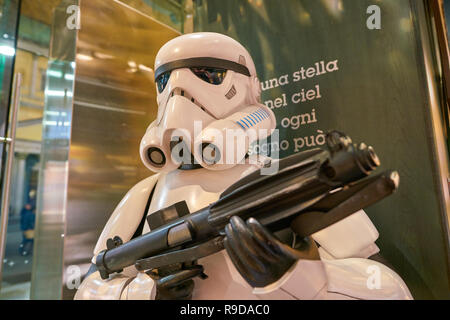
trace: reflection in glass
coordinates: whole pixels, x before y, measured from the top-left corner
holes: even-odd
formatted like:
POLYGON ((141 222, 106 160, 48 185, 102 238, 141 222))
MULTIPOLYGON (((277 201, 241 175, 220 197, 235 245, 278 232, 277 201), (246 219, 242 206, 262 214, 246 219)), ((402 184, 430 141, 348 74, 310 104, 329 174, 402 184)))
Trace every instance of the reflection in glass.
POLYGON ((67 28, 67 8, 72 5, 77 5, 79 0, 62 0, 56 5, 52 19, 52 45, 46 72, 45 97, 45 105, 43 115, 42 145, 40 171, 37 198, 37 208, 36 241, 32 276, 31 299, 60 299, 63 280, 63 268, 62 264, 63 256, 65 222, 65 210, 67 187, 72 114, 74 78, 76 65, 75 60, 76 35, 78 30, 67 28))
MULTIPOLYGON (((3 10, 0 26, 0 71, 3 72, 15 57, 14 73, 21 73, 23 77, 16 135, 9 203, 9 221, 7 230, 6 253, 3 263, 4 269, 0 299, 30 299, 32 271, 39 272, 45 270, 53 276, 45 277, 41 274, 36 278, 46 282, 47 287, 42 293, 54 293, 46 298, 58 298, 61 284, 53 291, 51 286, 57 278, 61 283, 61 258, 62 254, 58 257, 58 245, 62 252, 61 234, 64 226, 61 222, 62 210, 46 211, 58 217, 56 225, 55 220, 39 217, 48 199, 55 207, 65 200, 57 194, 58 187, 49 193, 50 198, 43 196, 47 189, 43 188, 43 182, 52 178, 60 184, 66 180, 59 176, 40 170, 42 166, 57 167, 60 174, 67 165, 67 157, 62 163, 57 161, 63 157, 64 151, 68 152, 70 133, 71 100, 73 95, 74 59, 62 62, 49 54, 51 37, 55 48, 58 44, 64 38, 66 51, 71 49, 67 44, 71 39, 64 30, 67 17, 66 9, 69 4, 77 4, 77 1, 57 0, 23 0, 20 10, 20 23, 17 29, 17 46, 15 46, 15 26, 8 14, 12 14, 12 4, 18 2, 10 0, 0 1, 0 6, 3 10), (64 15, 60 18, 63 24, 57 25, 54 20, 58 5, 64 15), (53 248, 45 247, 46 240, 52 243, 53 248), (44 228, 50 220, 51 227, 44 228), (38 254, 43 251, 47 251, 47 255, 38 254), (41 266, 37 265, 37 260, 41 261, 41 266), (46 232, 53 228, 55 232, 46 232)), ((9 97, 9 80, 5 71, 2 84, 2 107, 9 97)), ((0 113, 9 108, 2 108, 0 113)))

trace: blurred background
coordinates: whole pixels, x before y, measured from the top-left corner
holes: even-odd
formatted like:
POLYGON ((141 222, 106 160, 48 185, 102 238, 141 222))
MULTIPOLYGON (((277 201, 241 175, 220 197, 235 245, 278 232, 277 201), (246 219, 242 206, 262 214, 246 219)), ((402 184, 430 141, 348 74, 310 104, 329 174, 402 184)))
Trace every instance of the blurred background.
MULTIPOLYGON (((180 34, 198 31, 213 31, 230 35, 247 47, 255 62, 261 82, 287 74, 322 60, 339 60, 340 71, 320 78, 323 99, 307 105, 293 105, 275 110, 280 130, 280 138, 291 142, 289 148, 281 151, 282 158, 296 152, 292 140, 313 135, 319 130, 340 129, 357 140, 370 142, 381 156, 383 167, 399 170, 402 181, 398 194, 366 210, 381 233, 379 244, 382 253, 406 281, 416 299, 450 298, 448 155, 448 98, 450 79, 448 48, 450 1, 434 0, 378 0, 382 15, 382 30, 368 30, 366 9, 373 1, 331 0, 285 0, 282 6, 272 0, 0 0, 0 181, 2 197, 0 223, 0 299, 73 299, 77 280, 87 272, 95 243, 112 211, 131 186, 152 173, 141 164, 138 151, 140 140, 157 111, 153 64, 156 53, 163 44, 180 34), (319 120, 316 124, 296 130, 280 127, 281 119, 309 111, 314 107, 319 120)), ((262 101, 273 100, 285 93, 289 96, 303 88, 313 87, 319 80, 313 79, 263 92, 262 101)))

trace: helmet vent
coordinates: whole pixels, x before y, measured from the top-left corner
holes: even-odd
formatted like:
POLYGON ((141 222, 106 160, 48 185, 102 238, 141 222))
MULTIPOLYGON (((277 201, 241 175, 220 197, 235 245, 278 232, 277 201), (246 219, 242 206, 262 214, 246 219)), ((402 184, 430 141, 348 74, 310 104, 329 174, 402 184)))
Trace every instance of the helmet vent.
POLYGON ((236 94, 237 93, 236 89, 234 85, 232 85, 231 89, 225 94, 227 95, 225 95, 228 100, 232 99, 236 94))
POLYGON ((243 65, 246 66, 246 61, 244 56, 240 55, 239 58, 238 63, 243 65))

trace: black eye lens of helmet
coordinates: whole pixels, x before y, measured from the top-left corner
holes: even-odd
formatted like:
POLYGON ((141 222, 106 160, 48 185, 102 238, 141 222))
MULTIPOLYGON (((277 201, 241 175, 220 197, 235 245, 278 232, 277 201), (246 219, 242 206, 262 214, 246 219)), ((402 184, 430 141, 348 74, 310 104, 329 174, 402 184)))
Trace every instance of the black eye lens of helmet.
POLYGON ((171 72, 169 71, 160 75, 156 80, 157 88, 158 88, 158 92, 161 93, 163 91, 167 84, 170 77, 171 72))
POLYGON ((206 67, 190 67, 191 71, 198 77, 203 80, 211 84, 218 85, 222 83, 226 75, 227 70, 225 69, 214 68, 206 67))

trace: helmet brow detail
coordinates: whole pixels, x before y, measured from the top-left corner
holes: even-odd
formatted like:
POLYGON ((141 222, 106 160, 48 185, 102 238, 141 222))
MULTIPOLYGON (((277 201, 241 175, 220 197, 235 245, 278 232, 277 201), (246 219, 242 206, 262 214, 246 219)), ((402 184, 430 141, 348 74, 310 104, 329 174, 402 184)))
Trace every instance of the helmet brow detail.
POLYGON ((244 56, 240 55, 239 56, 239 61, 238 59, 239 64, 246 66, 246 61, 244 56))

